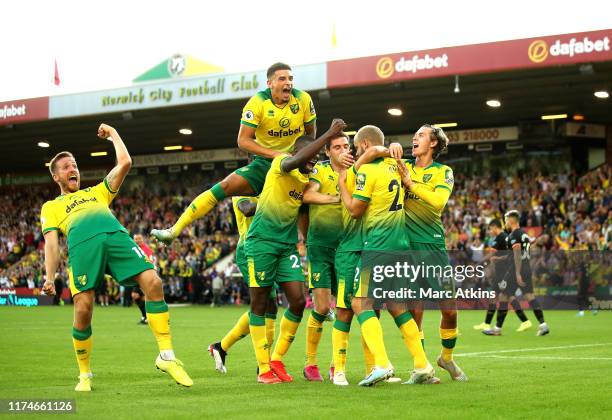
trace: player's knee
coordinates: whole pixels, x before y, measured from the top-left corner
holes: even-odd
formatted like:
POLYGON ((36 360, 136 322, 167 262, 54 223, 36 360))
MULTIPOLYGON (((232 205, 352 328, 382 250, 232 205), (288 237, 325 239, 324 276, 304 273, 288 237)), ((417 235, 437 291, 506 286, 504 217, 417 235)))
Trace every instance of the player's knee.
POLYGON ((320 303, 315 301, 315 311, 320 314, 325 315, 329 313, 330 309, 330 305, 328 302, 320 303))
POLYGON ((297 315, 301 315, 302 314, 304 310, 306 305, 306 301, 304 296, 303 294, 300 294, 293 296, 289 302, 289 306, 291 310, 291 312, 297 315))

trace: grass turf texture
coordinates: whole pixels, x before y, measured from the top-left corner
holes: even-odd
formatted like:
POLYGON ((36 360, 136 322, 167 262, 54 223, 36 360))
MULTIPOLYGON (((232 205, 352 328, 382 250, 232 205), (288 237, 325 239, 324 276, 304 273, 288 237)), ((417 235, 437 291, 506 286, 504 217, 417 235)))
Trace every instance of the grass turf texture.
MULTIPOLYGON (((171 321, 175 349, 195 383, 191 389, 182 388, 153 367, 157 349, 149 327, 136 324, 140 316, 136 308, 95 307, 93 324, 94 342, 92 361, 94 391, 84 394, 74 392, 78 371, 71 343, 72 306, 30 308, 0 307, 0 372, 0 398, 19 398, 76 399, 77 416, 91 418, 200 418, 204 416, 264 418, 284 417, 337 418, 425 417, 456 418, 612 418, 612 404, 609 393, 612 386, 612 312, 604 311, 593 317, 588 311, 583 318, 575 318, 575 312, 545 312, 552 332, 548 336, 536 337, 535 318, 528 312, 535 327, 523 333, 514 332, 519 322, 510 312, 502 337, 486 337, 471 326, 482 321, 485 312, 460 312, 458 347, 456 359, 471 379, 468 383, 453 383, 445 371, 435 369, 443 384, 435 386, 410 386, 382 383, 373 388, 360 388, 355 385, 365 375, 357 321, 353 321, 347 364, 349 387, 335 387, 327 379, 327 367, 331 358, 331 324, 326 322, 320 348, 319 362, 325 383, 308 383, 302 378, 306 325, 301 325, 296 340, 286 358, 287 369, 294 377, 294 383, 268 386, 256 384, 256 365, 249 336, 231 348, 227 359, 228 375, 218 374, 206 349, 209 343, 219 340, 246 308, 227 308, 187 307, 171 308, 171 321), (542 350, 515 352, 499 351, 535 348, 542 350), (488 352, 480 355, 461 355, 461 353, 488 352)), ((387 349, 398 376, 408 379, 412 363, 391 317, 384 313, 382 319, 387 349)), ((441 349, 437 326, 440 313, 431 310, 425 314, 426 353, 433 364, 441 349)))

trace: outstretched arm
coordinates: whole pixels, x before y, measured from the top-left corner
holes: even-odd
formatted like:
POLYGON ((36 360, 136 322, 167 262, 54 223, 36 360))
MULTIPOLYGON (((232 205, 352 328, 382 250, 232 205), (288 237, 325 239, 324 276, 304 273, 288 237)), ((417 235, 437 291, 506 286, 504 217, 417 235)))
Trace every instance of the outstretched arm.
POLYGON ((337 203, 341 200, 338 196, 334 196, 320 193, 319 191, 320 187, 319 183, 314 181, 310 181, 306 187, 304 192, 303 201, 304 204, 331 204, 337 203))
POLYGON ((110 139, 112 141, 115 151, 117 162, 115 166, 106 177, 109 187, 113 192, 117 192, 122 184, 127 174, 131 170, 132 161, 128 151, 117 131, 112 127, 106 124, 101 124, 98 130, 98 136, 103 139, 110 139))
POLYGON ((329 129, 320 137, 303 148, 295 154, 283 160, 281 164, 281 169, 287 173, 302 166, 316 155, 325 144, 335 137, 339 135, 346 126, 346 125, 342 119, 334 119, 329 129))

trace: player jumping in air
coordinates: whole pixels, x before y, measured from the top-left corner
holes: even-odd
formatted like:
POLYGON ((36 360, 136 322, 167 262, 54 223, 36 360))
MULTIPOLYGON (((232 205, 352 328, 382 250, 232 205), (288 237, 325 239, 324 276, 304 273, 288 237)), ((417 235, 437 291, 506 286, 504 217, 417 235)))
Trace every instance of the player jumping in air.
POLYGON ((117 164, 99 184, 90 188, 80 189, 80 174, 74 156, 68 152, 60 152, 50 161, 50 171, 53 179, 60 187, 61 195, 43 204, 41 211, 41 224, 45 241, 45 261, 46 279, 42 290, 52 296, 55 292, 53 280, 60 262, 59 245, 59 231, 67 237, 70 288, 74 302, 73 344, 80 372, 76 391, 90 391, 92 374, 90 366, 90 358, 92 350, 92 331, 91 324, 95 289, 104 279, 105 272, 109 274, 121 284, 131 286, 138 285, 145 294, 145 304, 149 325, 158 343, 159 351, 155 364, 157 368, 169 374, 178 384, 190 387, 193 383, 174 354, 170 332, 168 307, 164 300, 161 280, 154 269, 153 265, 108 208, 118 191, 131 166, 131 158, 121 138, 115 129, 102 123, 98 130, 98 137, 105 139, 110 138, 115 149, 117 164))
POLYGON ((290 382, 294 379, 287 373, 282 360, 294 339, 303 314, 305 300, 303 288, 304 278, 299 257, 296 250, 298 213, 303 199, 304 190, 308 182, 308 176, 316 163, 316 155, 325 144, 340 134, 345 126, 343 120, 335 119, 326 133, 315 141, 310 136, 302 136, 294 144, 293 155, 285 154, 275 157, 267 175, 254 218, 248 232, 245 248, 247 257, 251 301, 250 324, 250 332, 259 369, 258 382, 269 384, 281 382, 290 382), (282 287, 289 304, 280 323, 280 333, 273 352, 270 357, 265 325, 265 314, 270 291, 275 281, 282 287))
POLYGON ((249 100, 243 109, 238 136, 238 146, 243 150, 254 155, 253 161, 246 166, 237 170, 205 192, 196 197, 171 228, 162 230, 155 229, 150 232, 155 238, 167 244, 171 243, 182 231, 194 221, 205 216, 215 207, 217 203, 227 197, 240 196, 257 196, 262 192, 267 172, 270 168, 272 160, 277 156, 291 151, 297 138, 303 135, 316 137, 316 112, 309 93, 294 88, 292 69, 285 63, 276 63, 267 69, 267 89, 258 93, 249 100))

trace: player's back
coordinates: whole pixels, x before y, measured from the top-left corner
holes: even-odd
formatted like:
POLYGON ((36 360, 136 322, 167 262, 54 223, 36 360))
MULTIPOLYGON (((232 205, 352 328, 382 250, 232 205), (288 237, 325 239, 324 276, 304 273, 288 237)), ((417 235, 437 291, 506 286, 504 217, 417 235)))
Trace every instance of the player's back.
POLYGON ((315 122, 316 118, 315 109, 310 95, 304 91, 293 89, 288 103, 281 107, 275 105, 269 88, 253 96, 247 103, 243 109, 241 124, 255 128, 256 142, 262 146, 276 151, 285 152, 290 152, 297 138, 305 134, 304 126, 315 122))
POLYGON ((363 217, 364 241, 364 250, 400 250, 407 249, 408 245, 405 229, 405 223, 403 210, 404 192, 396 161, 390 158, 376 160, 361 167, 356 175, 355 190, 352 196, 370 203, 363 217))
MULTIPOLYGON (((522 273, 531 273, 531 269, 529 261, 530 259, 530 247, 531 243, 529 237, 520 227, 515 229, 508 235, 507 240, 507 245, 509 250, 512 250, 515 244, 520 244, 521 258, 522 261, 521 268, 522 273)), ((514 267, 513 263, 511 267, 514 267)))

